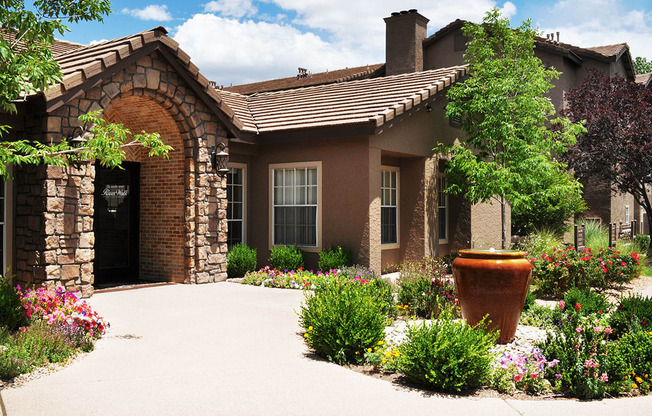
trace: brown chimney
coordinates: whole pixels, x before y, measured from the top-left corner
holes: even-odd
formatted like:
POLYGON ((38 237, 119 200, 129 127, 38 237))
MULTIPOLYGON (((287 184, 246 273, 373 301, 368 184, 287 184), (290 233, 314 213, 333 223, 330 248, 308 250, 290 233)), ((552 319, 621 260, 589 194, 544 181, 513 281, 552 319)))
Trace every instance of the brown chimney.
POLYGON ((422 71, 423 69, 423 48, 422 43, 425 39, 427 35, 427 24, 429 20, 417 12, 416 8, 411 10, 392 13, 390 17, 384 18, 386 25, 386 74, 390 75, 422 71))

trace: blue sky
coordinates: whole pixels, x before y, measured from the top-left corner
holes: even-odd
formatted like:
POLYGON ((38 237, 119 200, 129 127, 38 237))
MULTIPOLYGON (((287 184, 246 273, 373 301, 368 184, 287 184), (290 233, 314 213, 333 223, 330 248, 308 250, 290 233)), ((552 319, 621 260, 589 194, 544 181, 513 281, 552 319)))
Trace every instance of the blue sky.
POLYGON ((64 39, 85 44, 124 36, 161 25, 167 28, 170 34, 192 58, 203 74, 223 85, 235 84, 295 75, 299 66, 315 72, 384 62, 385 25, 382 19, 397 11, 414 8, 430 20, 428 30, 429 35, 457 18, 480 22, 486 11, 493 7, 499 7, 515 27, 529 17, 545 33, 560 31, 560 41, 580 46, 594 46, 628 42, 632 55, 652 59, 652 0, 583 0, 513 1, 471 0, 448 2, 440 0, 415 0, 398 2, 390 0, 221 0, 198 2, 175 0, 115 0, 112 4, 113 13, 102 23, 93 22, 70 25, 71 31, 64 39))

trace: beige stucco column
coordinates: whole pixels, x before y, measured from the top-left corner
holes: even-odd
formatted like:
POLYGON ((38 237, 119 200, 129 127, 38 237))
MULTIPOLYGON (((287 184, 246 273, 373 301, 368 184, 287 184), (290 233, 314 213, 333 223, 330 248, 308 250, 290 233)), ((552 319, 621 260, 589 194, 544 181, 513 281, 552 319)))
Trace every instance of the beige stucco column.
POLYGON ((380 275, 382 266, 381 235, 381 150, 377 148, 369 147, 369 189, 368 197, 369 205, 367 222, 368 224, 368 267, 380 275))
MULTIPOLYGON (((489 203, 479 203, 471 206, 471 247, 477 249, 501 248, 501 219, 500 204, 496 201, 489 203)), ((506 214, 507 228, 508 232, 507 239, 507 249, 512 244, 510 243, 511 237, 511 207, 507 204, 506 214)))

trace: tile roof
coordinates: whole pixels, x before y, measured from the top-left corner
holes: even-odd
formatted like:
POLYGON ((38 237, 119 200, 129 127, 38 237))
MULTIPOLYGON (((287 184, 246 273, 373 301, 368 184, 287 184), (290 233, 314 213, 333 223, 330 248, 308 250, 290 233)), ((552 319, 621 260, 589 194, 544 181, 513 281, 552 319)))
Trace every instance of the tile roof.
POLYGON ((63 97, 71 91, 81 87, 93 78, 110 75, 111 70, 117 67, 126 60, 133 57, 146 47, 159 48, 170 53, 188 74, 214 102, 236 128, 241 128, 241 124, 229 107, 223 103, 219 93, 209 85, 208 79, 201 74, 197 66, 191 62, 189 55, 179 48, 178 43, 166 35, 168 31, 160 26, 150 30, 89 46, 84 46, 56 55, 55 59, 60 66, 63 78, 61 83, 53 85, 44 92, 46 103, 63 97))
POLYGON ((376 64, 317 73, 312 73, 302 79, 298 76, 264 81, 227 87, 224 87, 223 90, 247 95, 255 93, 283 90, 323 84, 342 82, 358 79, 364 79, 384 75, 384 64, 376 64))
POLYGON ((220 94, 242 122, 244 131, 259 134, 287 130, 344 125, 365 124, 377 128, 431 98, 466 74, 466 65, 447 68, 375 78, 250 95, 244 95, 228 91, 220 91, 220 94))
POLYGON ((630 49, 627 43, 621 43, 617 44, 584 48, 597 53, 605 57, 612 58, 618 58, 626 51, 630 49))
POLYGON ((652 81, 652 73, 649 73, 645 74, 640 74, 636 75, 635 83, 636 81, 636 83, 644 85, 645 87, 649 86, 651 81, 652 81))
MULTIPOLYGON (((50 49, 55 56, 61 54, 66 53, 70 51, 84 47, 85 45, 81 44, 58 39, 55 39, 53 45, 50 46, 50 49)), ((15 33, 12 31, 4 29, 0 29, 0 37, 6 40, 12 42, 15 38, 15 33)), ((25 50, 25 45, 24 41, 19 41, 17 46, 19 50, 25 50)))

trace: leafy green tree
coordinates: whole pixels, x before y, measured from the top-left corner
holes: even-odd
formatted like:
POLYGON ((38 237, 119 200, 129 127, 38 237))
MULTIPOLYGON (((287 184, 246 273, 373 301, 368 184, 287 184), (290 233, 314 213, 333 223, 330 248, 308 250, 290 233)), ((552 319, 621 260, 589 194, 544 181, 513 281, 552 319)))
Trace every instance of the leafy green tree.
MULTIPOLYGON (((83 0, 71 1, 49 0, 36 0, 30 9, 26 8, 23 0, 0 0, 0 111, 16 113, 16 101, 43 90, 62 80, 62 75, 50 49, 54 42, 55 33, 62 34, 69 30, 66 24, 82 21, 102 21, 103 17, 111 12, 109 0, 83 0)), ((72 162, 98 159, 104 166, 118 166, 124 158, 123 146, 144 145, 150 148, 150 155, 166 156, 171 147, 164 145, 157 133, 132 134, 120 124, 110 124, 101 119, 98 112, 79 117, 81 121, 92 125, 85 143, 74 145, 65 140, 59 143, 45 144, 30 140, 0 141, 0 175, 4 178, 8 177, 7 165, 38 164, 48 164, 62 166, 72 162)), ((0 138, 9 131, 10 126, 0 125, 0 138)))
POLYGON ((508 246, 506 214, 508 203, 516 212, 534 209, 539 200, 555 201, 554 195, 560 195, 560 185, 566 183, 562 194, 578 198, 580 188, 566 172, 565 165, 555 160, 554 156, 565 152, 582 130, 582 126, 563 118, 553 118, 556 110, 546 94, 553 86, 551 82, 559 76, 559 72, 545 67, 534 54, 534 38, 537 33, 528 20, 515 30, 510 28, 508 20, 501 17, 497 8, 486 14, 482 24, 467 23, 462 31, 469 39, 465 56, 469 74, 468 80, 453 85, 448 93, 447 117, 462 119, 461 128, 467 133, 467 141, 441 148, 452 156, 446 169, 449 186, 446 191, 451 194, 462 194, 472 203, 496 201, 500 206, 502 225, 502 249, 508 246))
POLYGON ((652 73, 652 62, 647 61, 647 59, 643 57, 636 57, 634 63, 635 70, 636 74, 643 74, 652 73))

